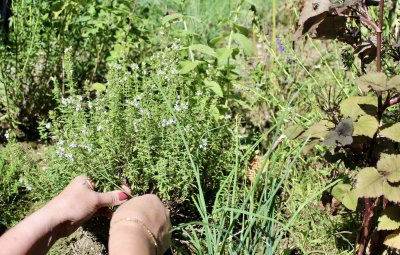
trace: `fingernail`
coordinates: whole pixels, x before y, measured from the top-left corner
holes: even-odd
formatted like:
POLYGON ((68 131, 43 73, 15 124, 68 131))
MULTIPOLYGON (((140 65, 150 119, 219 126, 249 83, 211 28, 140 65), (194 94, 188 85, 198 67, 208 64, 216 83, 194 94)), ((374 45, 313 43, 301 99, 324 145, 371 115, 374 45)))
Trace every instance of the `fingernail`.
POLYGON ((121 191, 118 195, 119 200, 122 201, 128 199, 128 195, 122 192, 121 191))

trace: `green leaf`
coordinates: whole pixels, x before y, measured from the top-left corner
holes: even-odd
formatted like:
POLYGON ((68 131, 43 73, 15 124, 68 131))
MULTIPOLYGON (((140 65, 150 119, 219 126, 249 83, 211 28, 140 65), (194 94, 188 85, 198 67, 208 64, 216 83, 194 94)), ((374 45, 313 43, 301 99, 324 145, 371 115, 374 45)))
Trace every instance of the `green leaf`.
POLYGON ((382 213, 378 220, 378 230, 395 230, 400 228, 400 207, 398 206, 390 206, 385 209, 382 213))
POLYGON ((379 125, 379 123, 375 117, 369 115, 365 115, 360 117, 357 122, 354 123, 354 135, 357 136, 366 136, 372 138, 378 129, 379 125))
POLYGON ((393 185, 386 181, 384 181, 383 184, 383 194, 389 201, 396 202, 396 203, 400 202, 400 188, 398 184, 393 184, 393 185))
POLYGON ((388 87, 395 88, 397 88, 398 91, 400 91, 400 75, 397 75, 393 77, 388 81, 388 87))
POLYGON ((229 57, 230 57, 233 51, 232 49, 222 48, 220 48, 216 50, 217 57, 218 63, 218 65, 226 65, 229 57))
POLYGON ((397 249, 400 249, 400 230, 396 230, 391 234, 387 235, 384 241, 384 244, 389 247, 397 249))
POLYGON ((384 73, 380 72, 371 72, 359 77, 356 81, 356 83, 360 88, 363 92, 367 92, 372 89, 376 91, 385 91, 390 89, 392 88, 388 86, 387 77, 384 73))
POLYGON ((400 123, 396 123, 396 124, 390 126, 382 129, 379 134, 396 142, 400 142, 400 123))
POLYGON ((308 144, 304 146, 302 153, 305 154, 309 153, 316 145, 320 143, 320 140, 318 139, 309 139, 311 140, 307 143, 308 144))
POLYGON ((223 97, 223 92, 221 87, 217 82, 209 80, 204 80, 204 83, 206 87, 207 88, 213 91, 217 96, 222 97, 223 97))
POLYGON ((400 182, 400 155, 385 155, 378 161, 377 166, 378 171, 385 176, 386 179, 390 182, 400 182))
POLYGON ((356 191, 358 197, 364 197, 368 198, 373 197, 378 197, 382 195, 383 195, 383 186, 384 180, 383 176, 381 176, 377 169, 372 167, 368 167, 361 170, 357 177, 356 191))
POLYGON ((163 18, 161 22, 162 22, 162 25, 164 25, 169 22, 174 20, 183 18, 183 15, 179 13, 173 13, 175 14, 168 15, 164 17, 163 18))
POLYGON ((251 30, 250 29, 236 23, 234 23, 233 26, 237 31, 247 37, 251 32, 251 30))
POLYGON ((200 44, 195 44, 190 46, 189 45, 190 50, 195 51, 197 51, 201 53, 215 57, 217 57, 217 55, 215 51, 210 47, 206 45, 200 44))
POLYGON ((298 125, 292 125, 294 126, 290 126, 283 131, 283 134, 290 139, 295 139, 299 137, 304 131, 304 128, 298 125))
POLYGON ((365 96, 360 96, 356 97, 350 97, 340 103, 340 111, 344 118, 345 117, 349 117, 355 120, 360 116, 364 115, 368 115, 375 116, 377 111, 377 100, 375 97, 365 96))
POLYGON ((95 90, 100 92, 106 90, 106 85, 101 83, 93 83, 91 87, 90 86, 90 90, 95 90))
POLYGON ((355 190, 352 190, 352 189, 351 185, 347 184, 337 184, 332 190, 332 195, 339 201, 347 208, 350 210, 355 211, 357 206, 358 199, 355 190))
POLYGON ((226 38, 226 36, 220 35, 218 36, 217 36, 211 39, 208 43, 211 47, 214 47, 226 38))
POLYGON ((252 43, 247 37, 242 34, 238 33, 234 33, 236 34, 233 34, 233 38, 243 49, 245 54, 247 55, 251 55, 253 51, 253 47, 254 48, 252 43))
POLYGON ((357 195, 356 190, 351 190, 347 195, 343 197, 342 201, 341 201, 344 206, 348 209, 352 211, 356 211, 357 206, 358 202, 358 198, 357 195))
POLYGON ((180 74, 186 74, 190 72, 195 69, 200 62, 201 61, 183 61, 179 63, 181 68, 180 71, 179 69, 180 74))
POLYGON ((306 130, 301 136, 303 138, 309 138, 307 137, 315 138, 324 139, 325 137, 328 133, 330 129, 334 128, 334 124, 331 122, 327 120, 321 120, 321 121, 313 125, 306 130))

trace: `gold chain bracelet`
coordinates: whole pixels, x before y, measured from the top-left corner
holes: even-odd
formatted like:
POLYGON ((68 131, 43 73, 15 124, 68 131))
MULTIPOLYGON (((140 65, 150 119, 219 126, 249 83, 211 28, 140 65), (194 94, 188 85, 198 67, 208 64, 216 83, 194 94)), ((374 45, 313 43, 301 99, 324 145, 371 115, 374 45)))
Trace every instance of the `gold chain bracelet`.
POLYGON ((156 255, 158 254, 158 244, 156 239, 154 235, 150 230, 141 220, 134 218, 128 218, 130 217, 126 218, 120 219, 114 222, 110 227, 111 228, 115 225, 119 223, 120 222, 128 221, 129 222, 133 222, 139 224, 142 228, 147 234, 150 238, 154 245, 156 250, 156 255))

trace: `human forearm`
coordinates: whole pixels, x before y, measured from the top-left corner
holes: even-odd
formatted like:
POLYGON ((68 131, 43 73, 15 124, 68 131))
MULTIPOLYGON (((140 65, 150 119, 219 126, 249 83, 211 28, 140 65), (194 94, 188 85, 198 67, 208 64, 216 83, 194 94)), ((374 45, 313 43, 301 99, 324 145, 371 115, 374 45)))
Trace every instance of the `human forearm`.
POLYGON ((0 238, 0 255, 13 254, 17 255, 21 254, 46 254, 52 245, 62 236, 61 225, 62 223, 53 209, 50 204, 48 204, 26 218, 17 225, 3 234, 0 238))
POLYGON ((117 224, 110 229, 109 250, 109 255, 128 255, 132 254, 143 255, 156 255, 156 248, 142 228, 137 223, 131 222, 125 222, 117 224))

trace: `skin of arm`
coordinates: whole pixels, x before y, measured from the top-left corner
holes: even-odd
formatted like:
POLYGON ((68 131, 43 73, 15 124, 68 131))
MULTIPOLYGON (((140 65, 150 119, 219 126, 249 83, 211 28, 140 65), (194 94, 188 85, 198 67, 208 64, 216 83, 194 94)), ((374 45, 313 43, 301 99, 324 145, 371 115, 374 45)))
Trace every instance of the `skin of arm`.
POLYGON ((156 253, 155 246, 146 235, 143 230, 140 226, 134 223, 127 222, 123 224, 121 223, 114 226, 110 229, 110 235, 109 244, 110 242, 109 250, 109 254, 129 255, 133 254, 148 255, 155 255, 156 253))
POLYGON ((144 255, 159 255, 164 254, 166 250, 170 247, 171 238, 170 229, 171 229, 170 214, 158 197, 154 195, 143 195, 131 199, 119 207, 114 214, 111 220, 110 227, 109 250, 109 255, 131 254, 144 255), (158 250, 153 241, 150 234, 146 231, 150 231, 154 238, 156 239, 158 250), (137 222, 125 219, 135 219, 140 221, 144 226, 137 222))
POLYGON ((13 254, 17 255, 28 254, 46 254, 50 248, 59 238, 63 237, 63 223, 53 211, 55 205, 50 202, 50 203, 29 216, 13 228, 7 231, 0 239, 0 248, 1 246, 0 255, 13 254))
POLYGON ((94 191, 94 185, 87 176, 79 176, 69 183, 69 184, 62 192, 43 207, 26 218, 14 227, 9 230, 0 237, 0 255, 5 255, 14 254, 12 255, 32 254, 36 255, 46 254, 53 244, 60 238, 70 235, 80 226, 92 217, 99 209, 103 207, 119 205, 127 201, 130 191, 127 187, 123 187, 124 193, 118 190, 104 193, 99 193, 94 191))

